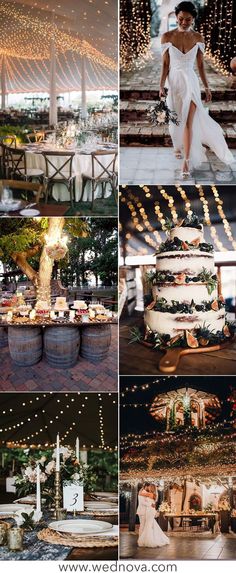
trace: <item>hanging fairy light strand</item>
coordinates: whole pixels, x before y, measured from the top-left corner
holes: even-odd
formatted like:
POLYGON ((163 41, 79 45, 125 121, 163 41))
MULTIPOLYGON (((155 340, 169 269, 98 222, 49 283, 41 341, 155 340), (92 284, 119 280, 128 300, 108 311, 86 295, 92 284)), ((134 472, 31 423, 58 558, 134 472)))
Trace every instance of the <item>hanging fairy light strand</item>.
MULTIPOLYGON (((149 219, 151 215, 147 215, 147 208, 143 204, 141 193, 137 196, 127 186, 123 185, 120 191, 120 202, 126 204, 131 213, 131 219, 134 228, 142 234, 142 237, 148 246, 156 249, 162 241, 160 233, 154 228, 149 219), (146 228, 152 236, 151 237, 145 232, 146 228), (142 221, 139 220, 139 216, 142 221)), ((168 194, 162 186, 154 187, 140 186, 141 191, 144 192, 146 198, 150 199, 150 205, 154 210, 155 216, 160 224, 162 231, 165 232, 166 218, 163 212, 159 201, 154 199, 157 195, 156 189, 167 202, 174 222, 178 216, 177 210, 173 202, 175 200, 168 190, 168 194)), ((202 186, 198 184, 195 186, 196 192, 200 198, 203 210, 204 218, 207 225, 215 246, 218 251, 225 252, 228 250, 220 239, 216 227, 212 224, 210 216, 209 204, 202 186)), ((223 208, 223 201, 216 186, 211 187, 215 199, 217 210, 223 225, 224 230, 228 240, 230 241, 234 249, 236 248, 236 242, 233 236, 232 229, 228 221, 223 208)), ((194 212, 193 211, 191 202, 187 195, 186 190, 179 184, 176 188, 184 203, 184 208, 188 216, 194 212)), ((127 244, 126 249, 128 253, 132 248, 132 255, 137 254, 137 247, 136 249, 127 244)), ((132 238, 130 230, 126 234, 127 241, 132 238)), ((141 253, 141 249, 139 247, 138 252, 141 253)), ((142 253, 148 255, 148 251, 142 253)))
POLYGON ((104 54, 87 41, 79 38, 75 35, 67 33, 59 29, 56 24, 39 18, 38 16, 32 16, 29 12, 25 12, 25 8, 15 4, 11 5, 2 1, 0 3, 0 17, 1 53, 10 56, 19 58, 44 60, 50 58, 50 47, 51 39, 54 38, 56 46, 57 52, 65 53, 70 50, 77 52, 86 57, 116 72, 117 66, 116 62, 104 54))

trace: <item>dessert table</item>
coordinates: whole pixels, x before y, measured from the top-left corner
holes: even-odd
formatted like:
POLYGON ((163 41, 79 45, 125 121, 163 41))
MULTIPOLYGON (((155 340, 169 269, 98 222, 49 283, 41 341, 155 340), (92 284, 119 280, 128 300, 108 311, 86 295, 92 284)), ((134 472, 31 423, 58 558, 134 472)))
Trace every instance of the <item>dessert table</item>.
MULTIPOLYGON (((120 375, 155 375, 161 373, 158 367, 159 362, 164 353, 159 350, 148 348, 137 342, 130 344, 130 332, 133 327, 142 327, 143 323, 143 312, 136 312, 130 317, 120 321, 120 349, 119 353, 120 357, 120 375)), ((214 352, 202 353, 199 358, 199 354, 193 354, 187 355, 181 358, 175 373, 177 375, 234 375, 236 370, 236 339, 232 342, 228 343, 226 347, 214 352)))
MULTIPOLYGON (((27 168, 32 169, 39 169, 45 172, 45 160, 41 152, 59 151, 57 152, 70 152, 74 151, 75 155, 73 159, 73 170, 76 175, 76 203, 80 200, 82 189, 82 173, 91 174, 92 163, 91 156, 91 152, 111 150, 117 151, 118 148, 116 144, 101 144, 92 149, 88 147, 72 149, 72 147, 63 149, 44 143, 34 143, 21 146, 26 152, 26 158, 27 168)), ((64 185, 54 185, 53 190, 53 195, 54 199, 62 201, 70 201, 70 196, 68 190, 64 185)), ((83 200, 86 201, 91 201, 91 186, 87 184, 85 190, 83 200)), ((53 158, 53 163, 58 167, 64 163, 65 159, 63 157, 53 158)), ((111 155, 104 155, 102 158, 102 163, 106 166, 110 165, 111 155)), ((95 194, 95 198, 99 198, 101 191, 98 186, 95 194)), ((111 192, 110 190, 106 190, 105 197, 109 196, 111 192)))

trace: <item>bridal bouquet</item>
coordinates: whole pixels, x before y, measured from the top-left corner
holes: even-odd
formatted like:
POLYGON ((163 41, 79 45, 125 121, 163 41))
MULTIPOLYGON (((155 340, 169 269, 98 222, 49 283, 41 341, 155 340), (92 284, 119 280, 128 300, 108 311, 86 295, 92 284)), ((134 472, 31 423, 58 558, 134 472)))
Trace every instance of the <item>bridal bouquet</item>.
POLYGON ((175 124, 175 125, 179 125, 178 117, 176 112, 169 109, 167 105, 166 100, 159 100, 154 106, 152 105, 149 109, 147 113, 147 115, 150 121, 153 125, 167 125, 171 122, 175 124))

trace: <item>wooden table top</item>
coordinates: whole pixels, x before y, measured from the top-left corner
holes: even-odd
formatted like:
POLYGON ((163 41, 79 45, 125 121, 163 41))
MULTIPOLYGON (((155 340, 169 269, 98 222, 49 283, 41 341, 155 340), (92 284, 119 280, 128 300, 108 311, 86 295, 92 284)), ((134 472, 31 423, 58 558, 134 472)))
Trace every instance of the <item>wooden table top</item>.
MULTIPOLYGON (((146 347, 139 343, 130 343, 130 329, 135 326, 140 327, 143 323, 143 313, 137 311, 133 316, 120 321, 120 375, 150 375, 163 374, 158 367, 159 360, 163 356, 163 352, 146 347)), ((177 375, 235 375, 236 369, 236 339, 225 347, 217 351, 198 354, 190 354, 181 357, 179 364, 174 374, 177 375)))
MULTIPOLYGON (((69 204, 63 203, 65 204, 52 204, 38 203, 38 204, 32 207, 32 209, 35 209, 41 212, 39 216, 44 217, 53 217, 64 216, 66 212, 67 212, 69 208, 69 204)), ((11 212, 5 214, 5 216, 25 218, 20 213, 20 211, 9 211, 11 212)), ((24 202, 22 202, 22 206, 21 211, 24 207, 24 202)), ((1 215, 1 218, 4 218, 4 215, 1 215)))
POLYGON ((118 324, 118 320, 114 319, 102 322, 99 321, 81 322, 78 320, 71 321, 67 320, 49 320, 51 319, 45 320, 30 320, 27 322, 20 323, 4 321, 0 322, 0 327, 29 327, 63 327, 61 326, 68 327, 73 327, 96 326, 113 325, 118 324))

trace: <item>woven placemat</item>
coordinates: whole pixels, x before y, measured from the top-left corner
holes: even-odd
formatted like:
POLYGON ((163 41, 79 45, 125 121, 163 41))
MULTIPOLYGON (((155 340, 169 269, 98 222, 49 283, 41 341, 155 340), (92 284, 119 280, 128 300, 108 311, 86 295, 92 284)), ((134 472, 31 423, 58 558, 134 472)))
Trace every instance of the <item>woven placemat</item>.
POLYGON ((40 531, 37 536, 39 540, 49 543, 54 544, 67 546, 84 548, 115 547, 118 545, 118 537, 116 536, 113 537, 109 536, 76 536, 76 538, 73 534, 73 538, 70 534, 61 533, 54 531, 51 529, 47 528, 40 531))

